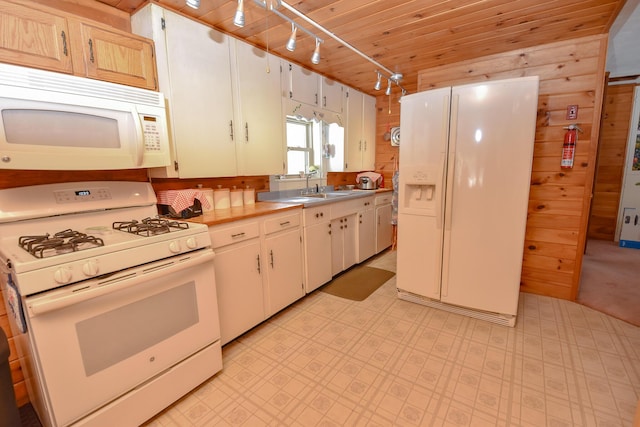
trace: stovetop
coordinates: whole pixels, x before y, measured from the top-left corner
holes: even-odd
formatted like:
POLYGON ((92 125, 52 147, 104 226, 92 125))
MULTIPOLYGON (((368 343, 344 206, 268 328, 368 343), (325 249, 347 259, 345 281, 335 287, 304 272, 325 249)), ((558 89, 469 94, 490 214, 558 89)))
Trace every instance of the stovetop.
POLYGON ((126 190, 110 187, 111 183, 88 183, 66 184, 60 184, 5 190, 0 190, 0 206, 4 207, 0 215, 0 262, 9 268, 23 295, 42 291, 166 258, 210 247, 208 227, 204 224, 182 222, 158 217, 155 194, 148 183, 130 183, 132 188, 119 182, 116 186, 125 186, 126 190), (55 192, 58 201, 52 207, 49 192, 55 192), (95 200, 85 199, 85 194, 98 194, 95 200), (34 217, 38 211, 38 204, 45 215, 34 217), (99 188, 100 192, 83 190, 88 188, 99 188), (80 200, 73 199, 77 191, 80 200), (121 192, 127 200, 122 201, 121 192), (5 209, 9 205, 13 210, 5 209))

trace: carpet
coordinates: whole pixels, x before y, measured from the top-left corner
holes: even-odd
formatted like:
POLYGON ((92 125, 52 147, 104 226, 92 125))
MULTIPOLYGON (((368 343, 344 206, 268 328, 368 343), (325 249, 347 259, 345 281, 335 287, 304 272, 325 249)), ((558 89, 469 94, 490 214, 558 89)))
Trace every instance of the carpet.
POLYGON ((590 239, 587 243, 583 262, 579 293, 576 302, 632 324, 640 327, 640 249, 622 248, 612 241, 595 240, 590 239))
POLYGON ((363 265, 359 265, 342 273, 320 289, 323 292, 343 298, 355 301, 363 301, 383 284, 396 274, 390 271, 363 265))

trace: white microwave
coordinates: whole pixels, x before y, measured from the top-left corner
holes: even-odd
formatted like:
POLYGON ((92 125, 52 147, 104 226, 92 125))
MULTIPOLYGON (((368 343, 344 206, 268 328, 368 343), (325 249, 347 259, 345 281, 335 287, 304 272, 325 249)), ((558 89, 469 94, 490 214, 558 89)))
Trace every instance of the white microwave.
POLYGON ((166 109, 162 93, 128 86, 46 71, 5 64, 0 64, 0 169, 57 170, 103 170, 161 167, 170 165, 166 109))

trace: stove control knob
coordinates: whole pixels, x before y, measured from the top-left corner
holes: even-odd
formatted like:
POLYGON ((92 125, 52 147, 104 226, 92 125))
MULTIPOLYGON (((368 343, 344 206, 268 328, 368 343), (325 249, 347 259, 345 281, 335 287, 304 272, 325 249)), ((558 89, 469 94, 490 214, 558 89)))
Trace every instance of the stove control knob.
POLYGON ((54 279, 56 283, 63 284, 69 283, 72 277, 72 275, 71 270, 67 267, 62 267, 58 268, 54 273, 54 279))
POLYGON ((95 260, 91 260, 87 262, 82 266, 82 270, 85 275, 89 277, 95 276, 98 272, 99 270, 97 262, 95 260))
POLYGON ((197 248, 197 239, 194 237, 189 237, 186 241, 186 245, 189 249, 193 249, 197 248))
POLYGON ((180 243, 179 241, 171 241, 169 245, 169 250, 173 253, 180 253, 181 250, 180 243))

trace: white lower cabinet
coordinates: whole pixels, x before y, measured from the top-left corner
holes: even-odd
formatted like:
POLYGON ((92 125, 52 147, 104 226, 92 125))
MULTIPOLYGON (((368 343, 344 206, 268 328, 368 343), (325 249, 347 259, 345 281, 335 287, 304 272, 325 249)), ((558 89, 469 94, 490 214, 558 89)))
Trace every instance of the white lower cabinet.
POLYGON ((358 257, 357 262, 360 263, 365 261, 376 253, 376 226, 375 221, 374 200, 372 196, 363 202, 363 210, 358 213, 358 257))
POLYGON ((357 248, 356 239, 357 237, 356 214, 352 214, 347 216, 331 220, 331 242, 332 274, 334 276, 356 264, 357 260, 357 248))
POLYGON ((331 237, 332 233, 330 218, 330 205, 313 208, 308 208, 303 210, 304 225, 304 253, 305 289, 308 294, 332 279, 331 245, 332 241, 331 237))
POLYGON ((305 295, 302 268, 302 238, 300 226, 300 212, 294 215, 280 216, 265 221, 265 233, 263 257, 265 261, 263 270, 266 274, 265 288, 266 292, 266 316, 271 316, 305 295))
POLYGON ((375 237, 376 241, 375 246, 375 253, 378 253, 392 245, 393 239, 393 226, 391 222, 392 217, 391 192, 390 194, 377 196, 375 199, 375 222, 376 220, 375 229, 375 237))
POLYGON ((296 210, 294 214, 290 212, 270 215, 256 219, 241 220, 228 224, 209 227, 213 248, 216 254, 214 261, 215 266, 222 346, 231 341, 298 299, 304 296, 302 270, 301 234, 300 224, 301 210, 296 210))

